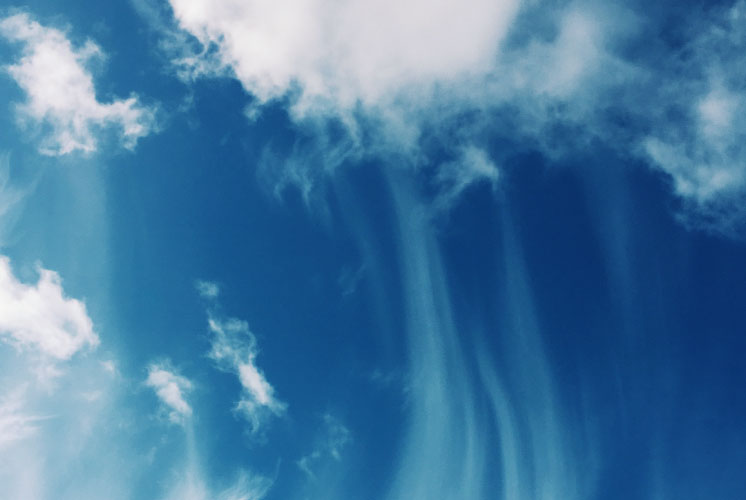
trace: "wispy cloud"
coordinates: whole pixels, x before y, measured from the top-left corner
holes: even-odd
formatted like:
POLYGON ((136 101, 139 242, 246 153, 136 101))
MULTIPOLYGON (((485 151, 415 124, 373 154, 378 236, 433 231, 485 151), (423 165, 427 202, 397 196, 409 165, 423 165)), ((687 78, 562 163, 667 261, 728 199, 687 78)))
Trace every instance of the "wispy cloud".
POLYGON ((18 208, 26 194, 26 190, 13 185, 11 181, 10 156, 10 152, 2 152, 0 155, 0 247, 6 244, 6 240, 11 232, 18 213, 18 208))
POLYGON ((163 363, 154 363, 148 366, 148 376, 145 382, 146 386, 151 387, 161 401, 169 410, 169 418, 172 423, 182 423, 192 415, 192 408, 187 402, 185 398, 186 393, 190 391, 192 387, 191 382, 183 376, 176 374, 167 361, 163 363))
POLYGON ((6 68, 8 72, 27 95, 27 100, 16 107, 21 123, 50 129, 49 133, 41 142, 41 152, 50 155, 62 155, 78 151, 89 153, 97 149, 97 136, 104 127, 117 126, 124 147, 133 148, 138 139, 149 134, 154 128, 154 115, 153 110, 143 106, 135 95, 103 104, 97 99, 92 74, 85 68, 93 59, 103 57, 101 49, 90 40, 80 47, 75 47, 62 30, 41 25, 26 13, 20 13, 0 20, 0 35, 11 41, 22 44, 22 55, 18 61, 6 68))
POLYGON ((26 413, 23 407, 23 393, 24 389, 22 386, 4 397, 0 402, 0 449, 8 444, 25 439, 33 435, 37 430, 36 422, 45 418, 26 413))
POLYGON ((366 1, 335 2, 291 0, 269 5, 258 1, 222 0, 215 2, 200 0, 171 0, 170 4, 181 27, 196 37, 222 67, 226 68, 240 80, 246 89, 263 102, 283 97, 295 86, 299 91, 293 110, 298 114, 332 108, 350 110, 360 103, 368 107, 399 97, 408 89, 427 86, 436 81, 448 81, 482 66, 488 67, 518 8, 517 0, 470 0, 466 2, 384 1, 372 6, 366 1), (381 36, 380 26, 387 26, 386 36, 381 36))
POLYGON ((213 335, 210 356, 219 368, 236 374, 241 384, 243 390, 241 398, 235 408, 251 422, 253 432, 257 432, 265 418, 271 414, 280 415, 286 410, 286 404, 278 399, 273 388, 256 364, 258 350, 255 337, 249 329, 247 322, 232 318, 220 319, 211 314, 208 322, 209 328, 213 335))
POLYGON ((214 299, 218 297, 220 290, 219 286, 213 282, 198 280, 195 285, 199 294, 202 298, 209 299, 214 299))
POLYGON ((87 313, 85 304, 77 299, 67 298, 64 293, 59 275, 55 272, 38 267, 39 279, 35 286, 20 282, 13 274, 9 258, 0 255, 0 340, 5 342, 21 350, 32 350, 40 354, 58 360, 66 360, 83 349, 96 347, 99 343, 99 339, 93 328, 93 324, 87 313))
POLYGON ((437 208, 446 210, 455 204, 461 195, 471 186, 482 183, 489 185, 492 189, 496 188, 499 178, 499 170, 487 153, 481 148, 472 145, 463 148, 456 160, 446 163, 439 168, 435 176, 435 182, 439 192, 434 203, 437 208))
POLYGON ((296 463, 301 470, 311 479, 317 478, 314 472, 315 467, 325 460, 332 459, 337 462, 341 460, 343 449, 349 445, 352 439, 350 430, 338 419, 327 412, 323 417, 323 429, 317 445, 312 452, 300 458, 296 463))

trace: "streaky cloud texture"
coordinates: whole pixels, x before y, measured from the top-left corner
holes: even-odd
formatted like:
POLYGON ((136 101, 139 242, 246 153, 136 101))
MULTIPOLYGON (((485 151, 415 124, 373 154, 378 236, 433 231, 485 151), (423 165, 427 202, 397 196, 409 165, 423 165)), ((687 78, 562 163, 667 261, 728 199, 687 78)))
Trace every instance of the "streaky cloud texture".
POLYGON ((23 407, 23 395, 25 388, 21 387, 8 394, 0 401, 0 451, 7 445, 24 439, 34 434, 37 430, 36 422, 44 419, 42 417, 26 414, 23 407))
POLYGON ((139 138, 149 134, 155 126, 153 109, 142 106, 135 95, 103 104, 97 98, 92 75, 86 67, 92 59, 103 57, 100 47, 90 40, 80 47, 75 47, 63 31, 41 25, 26 13, 20 13, 0 20, 0 35, 10 41, 22 44, 22 57, 15 63, 5 69, 27 95, 27 100, 16 107, 21 123, 39 127, 43 136, 40 148, 41 152, 48 155, 63 155, 78 151, 90 153, 96 150, 99 132, 106 127, 115 126, 125 148, 133 149, 139 138))

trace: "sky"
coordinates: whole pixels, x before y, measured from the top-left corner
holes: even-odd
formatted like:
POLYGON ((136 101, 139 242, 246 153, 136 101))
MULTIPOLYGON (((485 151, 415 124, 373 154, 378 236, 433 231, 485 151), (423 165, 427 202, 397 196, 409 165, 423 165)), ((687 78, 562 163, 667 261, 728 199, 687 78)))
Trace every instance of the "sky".
POLYGON ((746 499, 746 101, 746 2, 446 0, 119 0, 107 2, 32 0, 0 4, 0 496, 12 500, 443 500, 746 499))

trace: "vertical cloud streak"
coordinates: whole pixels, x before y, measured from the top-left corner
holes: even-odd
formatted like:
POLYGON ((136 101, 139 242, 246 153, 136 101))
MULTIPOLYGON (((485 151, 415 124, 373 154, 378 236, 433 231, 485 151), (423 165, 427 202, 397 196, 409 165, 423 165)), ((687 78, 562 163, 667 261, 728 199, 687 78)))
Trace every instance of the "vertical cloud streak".
POLYGON ((573 428, 564 417, 564 411, 549 368, 519 246, 509 221, 504 221, 502 257, 504 301, 500 308, 503 314, 500 329, 486 324, 486 331, 496 339, 499 350, 495 355, 474 332, 460 330, 453 311, 445 264, 432 225, 430 208, 418 201, 413 189, 399 174, 389 179, 397 214, 409 360, 409 411, 405 438, 395 478, 386 498, 390 500, 439 498, 472 500, 495 497, 496 483, 504 500, 567 500, 587 498, 591 491, 595 470, 591 461, 592 450, 579 448, 586 444, 577 438, 582 429, 573 428), (579 476, 581 465, 589 480, 581 482, 579 476), (469 347, 475 338, 476 350, 469 347))

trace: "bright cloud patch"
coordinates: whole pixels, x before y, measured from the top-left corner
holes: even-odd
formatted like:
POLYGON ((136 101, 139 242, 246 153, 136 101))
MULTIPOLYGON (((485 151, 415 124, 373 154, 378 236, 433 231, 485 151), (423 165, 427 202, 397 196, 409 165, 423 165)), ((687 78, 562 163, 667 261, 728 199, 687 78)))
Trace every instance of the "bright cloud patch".
POLYGON ((265 151, 264 161, 273 165, 262 169, 282 189, 288 185, 298 186, 306 200, 317 183, 317 171, 328 171, 348 159, 367 154, 389 156, 406 165, 430 164, 434 158, 446 162, 438 187, 443 189, 438 202, 447 205, 457 199, 462 189, 480 179, 495 183, 499 176, 492 160, 476 138, 490 132, 495 124, 486 114, 496 116, 510 108, 511 119, 521 118, 510 130, 512 136, 527 133, 540 138, 547 123, 557 118, 558 110, 568 108, 562 102, 580 95, 598 67, 609 59, 604 45, 614 32, 602 12, 583 12, 571 6, 563 10, 531 12, 547 29, 521 31, 519 1, 451 0, 398 2, 294 0, 268 4, 235 0, 205 1, 169 0, 179 27, 197 38, 204 50, 175 58, 178 65, 194 76, 202 74, 233 75, 256 100, 251 115, 264 103, 279 98, 286 99, 292 118, 317 140, 316 146, 296 145, 292 153, 265 151), (343 139, 325 127, 336 120, 344 125, 343 139))
POLYGON ((178 423, 182 422, 192 414, 192 409, 185 399, 185 393, 191 390, 192 385, 190 381, 184 377, 176 374, 167 365, 159 364, 151 364, 148 369, 148 376, 145 383, 149 387, 153 388, 161 402, 169 408, 169 418, 173 423, 178 423))
POLYGON ((59 360, 69 359, 77 352, 87 347, 94 347, 98 345, 99 339, 87 314, 85 304, 78 300, 65 297, 59 275, 53 271, 39 268, 39 280, 36 285, 23 284, 13 276, 8 257, 0 256, 0 340, 12 345, 19 349, 28 349, 59 360))
MULTIPOLYGON (((518 0, 470 0, 463 2, 414 0, 406 2, 386 0, 371 3, 367 1, 287 0, 269 3, 252 0, 169 0, 181 27, 199 39, 203 45, 217 47, 218 67, 229 68, 248 90, 262 101, 280 97, 297 87, 301 94, 297 110, 307 107, 328 106, 349 109, 359 103, 368 106, 396 98, 408 88, 425 86, 489 68, 497 48, 517 10, 518 0)), ((199 70, 205 70, 205 61, 184 60, 199 70)))
POLYGON ((246 322, 231 318, 223 320, 211 316, 209 320, 209 327, 214 336, 212 342, 212 348, 209 355, 222 370, 233 372, 237 375, 243 389, 242 397, 237 404, 237 410, 250 421, 254 432, 258 430, 264 418, 269 414, 279 415, 284 412, 286 405, 276 398, 274 389, 270 384, 255 362, 257 355, 256 339, 250 331, 246 322))
POLYGON ((103 103, 97 99, 91 73, 85 68, 90 60, 102 55, 99 47, 90 40, 81 47, 75 47, 61 30, 40 25, 27 14, 22 13, 3 19, 0 23, 0 34, 8 40, 23 44, 23 55, 17 63, 7 67, 7 71, 27 94, 27 101, 17 107, 21 122, 38 125, 47 133, 40 150, 47 155, 62 155, 76 151, 91 152, 96 150, 98 131, 109 126, 118 126, 123 144, 128 148, 134 147, 138 139, 146 135, 152 130, 154 123, 153 112, 140 104, 135 96, 103 103))

